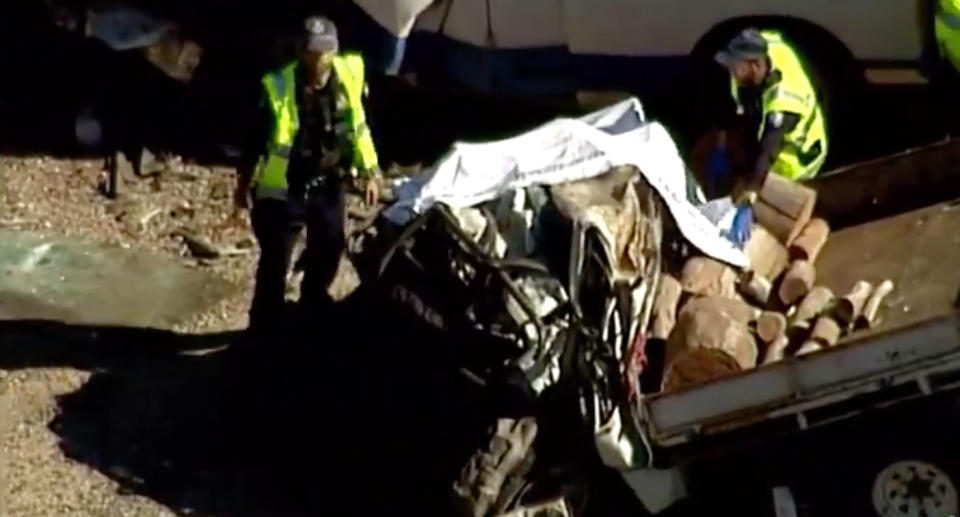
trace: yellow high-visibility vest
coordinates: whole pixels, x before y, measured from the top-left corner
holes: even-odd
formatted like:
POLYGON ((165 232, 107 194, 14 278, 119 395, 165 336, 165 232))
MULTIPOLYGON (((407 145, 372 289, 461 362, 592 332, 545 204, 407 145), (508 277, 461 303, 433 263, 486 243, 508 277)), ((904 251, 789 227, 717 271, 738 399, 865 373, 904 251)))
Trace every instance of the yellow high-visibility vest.
POLYGON ((367 124, 363 102, 366 91, 366 86, 364 74, 365 70, 363 59, 359 54, 347 53, 338 56, 333 60, 333 65, 347 99, 348 111, 347 118, 350 128, 351 141, 353 145, 353 166, 360 171, 370 171, 378 166, 378 158, 370 130, 367 124))
POLYGON ((960 72, 960 0, 939 0, 934 20, 934 28, 935 36, 941 56, 950 63, 959 74, 960 72))
MULTIPOLYGON (((296 92, 296 61, 277 71, 265 74, 261 82, 266 92, 273 117, 273 129, 266 153, 258 162, 253 177, 256 188, 256 197, 260 199, 267 198, 285 200, 288 192, 287 173, 292 146, 299 128, 299 119, 296 92)), ((340 93, 346 100, 346 121, 352 146, 351 173, 368 172, 379 166, 375 146, 367 123, 363 106, 363 97, 365 93, 364 66, 362 57, 356 54, 340 54, 333 59, 333 67, 339 81, 340 93)))
POLYGON ((265 157, 261 156, 256 167, 253 178, 256 188, 256 198, 287 199, 287 169, 294 139, 299 128, 299 118, 296 100, 296 86, 295 75, 296 63, 291 63, 278 71, 264 75, 262 84, 266 92, 273 117, 273 129, 265 157))
MULTIPOLYGON (((768 85, 762 94, 762 117, 757 139, 762 138, 768 114, 772 112, 792 113, 800 117, 794 129, 785 135, 785 144, 771 167, 771 171, 794 181, 815 177, 825 161, 828 146, 825 119, 812 82, 805 71, 798 55, 782 38, 778 32, 762 30, 761 34, 767 42, 772 71, 779 71, 780 79, 768 85)), ((731 75, 731 92, 738 106, 742 110, 736 80, 731 75)))

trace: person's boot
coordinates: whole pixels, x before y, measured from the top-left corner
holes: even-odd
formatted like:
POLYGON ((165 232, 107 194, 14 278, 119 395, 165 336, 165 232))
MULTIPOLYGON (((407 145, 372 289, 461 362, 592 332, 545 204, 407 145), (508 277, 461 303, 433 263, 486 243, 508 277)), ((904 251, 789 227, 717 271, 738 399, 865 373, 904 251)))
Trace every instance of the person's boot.
POLYGON ((271 343, 278 339, 278 329, 281 325, 273 324, 267 324, 251 317, 250 323, 245 330, 232 339, 224 353, 228 360, 228 365, 233 368, 242 370, 257 364, 268 350, 272 349, 271 343))

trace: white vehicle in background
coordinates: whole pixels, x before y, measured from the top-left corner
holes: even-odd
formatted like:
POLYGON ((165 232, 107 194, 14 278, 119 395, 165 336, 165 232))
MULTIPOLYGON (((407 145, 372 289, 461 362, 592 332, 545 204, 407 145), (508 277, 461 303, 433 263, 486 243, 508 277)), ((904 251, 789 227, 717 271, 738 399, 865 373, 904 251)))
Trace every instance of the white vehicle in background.
POLYGON ((683 2, 672 0, 526 0, 522 2, 477 0, 354 0, 387 30, 401 38, 433 35, 443 49, 438 50, 446 63, 433 62, 432 66, 458 66, 448 61, 482 53, 483 65, 464 78, 473 86, 488 87, 514 80, 568 81, 573 77, 580 87, 602 82, 630 84, 631 79, 650 75, 655 66, 670 68, 677 58, 708 57, 735 31, 748 26, 780 29, 809 59, 825 83, 845 82, 857 75, 872 83, 912 83, 924 80, 918 69, 932 31, 932 9, 930 0, 849 0, 841 2, 824 1, 750 0, 683 2), (601 66, 599 70, 583 70, 591 63, 601 66), (553 77, 543 72, 564 72, 553 77))
POLYGON ((730 101, 725 72, 712 58, 735 33, 747 27, 776 29, 801 53, 825 111, 832 146, 827 169, 870 157, 862 150, 876 147, 886 136, 877 130, 889 121, 888 108, 898 109, 901 90, 924 96, 925 72, 935 70, 936 49, 933 39, 933 2, 929 0, 847 0, 842 2, 769 0, 694 1, 659 0, 438 0, 353 0, 405 46, 402 74, 416 78, 416 83, 528 101, 597 108, 630 96, 641 98, 652 117, 669 125, 682 149, 689 149, 716 120, 717 111, 730 101))

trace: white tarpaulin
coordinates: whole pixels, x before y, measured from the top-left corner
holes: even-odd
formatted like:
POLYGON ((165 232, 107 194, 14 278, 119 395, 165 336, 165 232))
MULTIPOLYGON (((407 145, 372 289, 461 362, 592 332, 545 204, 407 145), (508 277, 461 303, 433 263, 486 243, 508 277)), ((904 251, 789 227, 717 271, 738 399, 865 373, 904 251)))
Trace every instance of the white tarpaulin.
POLYGON ((435 0, 354 0, 354 2, 379 24, 395 36, 405 38, 409 35, 420 13, 432 4, 435 0))
MULTIPOLYGON (((422 12, 415 24, 417 30, 440 33, 455 40, 481 47, 507 49, 564 46, 567 39, 564 27, 564 18, 561 0, 526 0, 519 2, 512 0, 441 0, 422 12)), ((403 2, 412 0, 391 0, 395 2, 403 2)))
POLYGON ((661 124, 646 121, 639 100, 632 98, 578 119, 560 118, 514 138, 481 144, 458 143, 429 171, 425 181, 418 185, 399 189, 398 200, 386 213, 386 217, 397 223, 407 222, 412 213, 421 213, 439 201, 457 209, 467 207, 496 198, 510 190, 536 184, 548 185, 580 180, 601 175, 616 166, 635 165, 662 197, 685 238, 705 254, 741 268, 748 264, 746 256, 721 234, 721 229, 700 211, 700 207, 689 201, 686 168, 670 135, 661 124))

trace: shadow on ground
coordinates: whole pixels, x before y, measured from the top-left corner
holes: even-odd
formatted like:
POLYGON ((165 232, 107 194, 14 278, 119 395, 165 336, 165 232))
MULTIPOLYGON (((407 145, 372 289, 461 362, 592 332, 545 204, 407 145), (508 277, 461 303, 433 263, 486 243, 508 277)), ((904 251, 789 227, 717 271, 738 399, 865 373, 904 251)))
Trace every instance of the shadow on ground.
POLYGON ((449 485, 485 426, 485 412, 474 391, 458 376, 443 342, 417 328, 378 314, 372 326, 375 307, 355 301, 342 304, 309 334, 281 336, 253 351, 233 353, 216 348, 239 339, 237 334, 191 336, 141 329, 75 327, 45 322, 1 322, 0 369, 69 365, 96 372, 82 389, 59 398, 60 413, 51 425, 67 455, 117 479, 126 491, 142 494, 185 514, 228 516, 360 515, 385 514, 401 507, 432 515, 450 514, 445 504, 449 485))

